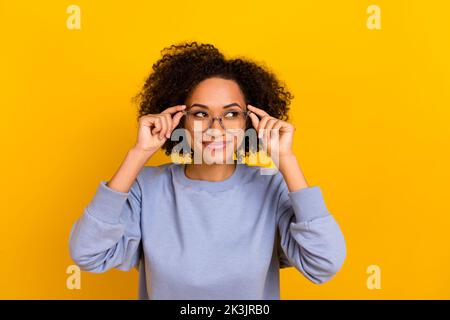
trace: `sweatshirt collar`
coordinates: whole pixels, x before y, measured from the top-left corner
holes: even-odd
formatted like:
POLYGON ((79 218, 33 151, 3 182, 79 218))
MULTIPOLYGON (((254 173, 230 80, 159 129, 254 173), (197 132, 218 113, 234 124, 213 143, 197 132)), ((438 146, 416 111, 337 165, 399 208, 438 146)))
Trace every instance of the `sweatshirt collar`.
POLYGON ((244 164, 237 163, 232 175, 224 180, 220 181, 215 181, 199 180, 188 178, 185 173, 186 164, 181 164, 175 163, 173 169, 174 167, 174 176, 177 180, 180 183, 187 187, 198 190, 202 190, 212 192, 222 191, 230 189, 240 184, 241 184, 242 173, 244 164))

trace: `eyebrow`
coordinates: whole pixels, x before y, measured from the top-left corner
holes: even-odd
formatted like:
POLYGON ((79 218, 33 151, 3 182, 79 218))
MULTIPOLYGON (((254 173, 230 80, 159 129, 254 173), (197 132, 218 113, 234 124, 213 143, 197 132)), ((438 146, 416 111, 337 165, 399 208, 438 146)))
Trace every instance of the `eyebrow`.
MULTIPOLYGON (((208 109, 210 108, 206 105, 201 104, 197 103, 193 103, 195 104, 191 104, 190 107, 191 108, 196 106, 201 107, 208 109)), ((242 107, 237 103, 236 102, 223 106, 223 108, 227 108, 235 106, 242 107)))

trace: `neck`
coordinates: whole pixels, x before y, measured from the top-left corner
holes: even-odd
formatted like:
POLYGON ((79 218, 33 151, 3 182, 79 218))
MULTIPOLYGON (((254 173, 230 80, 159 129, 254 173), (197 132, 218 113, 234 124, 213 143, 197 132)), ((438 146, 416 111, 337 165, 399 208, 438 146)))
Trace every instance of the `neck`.
POLYGON ((236 168, 236 163, 226 164, 205 164, 186 164, 185 174, 188 178, 196 180, 217 181, 221 181, 225 180, 231 176, 236 168))

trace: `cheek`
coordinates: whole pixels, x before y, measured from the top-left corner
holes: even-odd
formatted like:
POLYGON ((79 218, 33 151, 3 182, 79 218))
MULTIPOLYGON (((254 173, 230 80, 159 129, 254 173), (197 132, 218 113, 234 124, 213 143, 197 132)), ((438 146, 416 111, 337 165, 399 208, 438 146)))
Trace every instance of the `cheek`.
POLYGON ((181 129, 185 132, 183 132, 183 138, 184 142, 182 143, 186 144, 187 143, 192 149, 194 138, 193 131, 189 128, 184 126, 183 125, 181 129))
POLYGON ((202 144, 202 134, 200 133, 196 133, 194 136, 194 131, 189 128, 187 129, 186 129, 189 134, 189 139, 188 137, 189 144, 191 147, 192 148, 194 146, 198 146, 202 144))

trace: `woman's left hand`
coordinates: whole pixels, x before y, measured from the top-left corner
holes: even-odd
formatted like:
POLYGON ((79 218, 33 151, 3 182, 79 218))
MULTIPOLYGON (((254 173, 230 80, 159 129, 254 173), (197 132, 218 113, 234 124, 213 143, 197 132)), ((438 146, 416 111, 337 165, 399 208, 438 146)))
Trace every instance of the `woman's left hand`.
POLYGON ((278 157, 281 157, 294 154, 292 148, 293 136, 295 128, 292 124, 270 116, 267 112, 251 105, 247 105, 250 112, 249 117, 250 116, 252 123, 256 130, 259 138, 263 140, 264 149, 267 155, 271 156, 271 151, 276 152, 278 146, 278 157))

